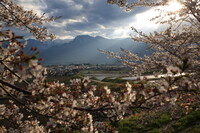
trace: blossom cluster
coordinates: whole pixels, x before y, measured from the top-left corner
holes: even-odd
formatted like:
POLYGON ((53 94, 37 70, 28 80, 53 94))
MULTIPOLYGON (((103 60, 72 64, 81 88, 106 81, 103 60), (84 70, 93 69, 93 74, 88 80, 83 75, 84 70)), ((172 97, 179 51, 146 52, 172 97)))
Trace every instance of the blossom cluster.
MULTIPOLYGON (((147 72, 153 72, 155 77, 158 77, 155 81, 147 83, 149 88, 154 87, 160 91, 160 93, 170 93, 169 97, 165 94, 165 98, 173 98, 171 102, 176 101, 181 106, 185 108, 187 113, 193 109, 200 106, 197 105, 197 99, 200 89, 200 79, 199 75, 200 69, 199 64, 200 66, 200 48, 199 50, 200 37, 199 39, 200 34, 199 30, 200 26, 200 21, 199 14, 200 10, 199 6, 200 4, 199 0, 188 0, 164 1, 166 0, 156 1, 140 0, 128 3, 126 0, 123 1, 127 3, 125 8, 133 8, 139 6, 150 7, 155 9, 160 13, 151 20, 155 20, 157 24, 163 24, 167 28, 162 31, 146 34, 138 30, 133 27, 133 31, 138 35, 130 37, 135 41, 146 43, 153 52, 150 56, 139 57, 138 55, 124 49, 121 49, 122 53, 116 53, 108 51, 101 50, 101 52, 105 53, 112 57, 119 59, 123 63, 134 69, 132 74, 137 75, 141 75, 147 72), (180 4, 180 9, 176 11, 165 10, 164 6, 170 2, 176 2, 180 4)), ((117 5, 122 1, 114 0, 108 0, 108 3, 117 5)), ((160 102, 162 99, 160 96, 160 102)))
POLYGON ((44 15, 40 16, 39 16, 32 11, 27 11, 25 10, 20 6, 16 4, 11 0, 1 0, 0 3, 0 21, 4 23, 5 25, 10 27, 13 26, 18 27, 16 28, 21 28, 22 30, 26 29, 36 37, 36 39, 43 41, 49 38, 51 39, 55 39, 55 35, 49 33, 46 27, 42 26, 47 22, 53 21, 58 18, 54 18, 54 17, 49 18, 44 15))

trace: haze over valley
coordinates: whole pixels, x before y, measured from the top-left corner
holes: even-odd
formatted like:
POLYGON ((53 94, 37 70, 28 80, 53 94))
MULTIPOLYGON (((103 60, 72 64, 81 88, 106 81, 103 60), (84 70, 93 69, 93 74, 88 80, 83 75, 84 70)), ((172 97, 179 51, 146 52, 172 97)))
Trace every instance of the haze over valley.
POLYGON ((131 38, 119 39, 110 39, 104 38, 100 36, 93 37, 88 35, 80 35, 71 40, 57 40, 44 42, 40 42, 36 40, 32 39, 28 39, 28 45, 26 48, 27 52, 31 47, 38 47, 41 53, 41 57, 44 58, 43 64, 48 65, 56 65, 60 64, 65 65, 74 63, 75 64, 85 63, 98 64, 115 64, 120 62, 115 59, 111 58, 107 59, 108 55, 101 53, 98 49, 108 50, 111 51, 116 52, 120 52, 121 48, 132 51, 133 53, 137 53, 139 56, 148 55, 150 54, 150 51, 146 51, 147 45, 143 43, 134 42, 131 38))

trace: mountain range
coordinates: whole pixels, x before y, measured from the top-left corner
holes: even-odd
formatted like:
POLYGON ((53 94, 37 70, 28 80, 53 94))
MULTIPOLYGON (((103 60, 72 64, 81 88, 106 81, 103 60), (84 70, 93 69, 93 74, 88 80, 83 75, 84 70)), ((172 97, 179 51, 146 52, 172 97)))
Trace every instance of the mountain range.
POLYGON ((115 52, 120 52, 120 48, 122 48, 128 50, 141 56, 146 55, 148 55, 152 52, 145 50, 147 49, 147 45, 145 43, 141 43, 135 42, 130 38, 120 39, 110 39, 104 38, 100 36, 93 37, 88 35, 80 35, 71 40, 58 40, 42 42, 32 39, 27 40, 28 44, 25 49, 27 51, 32 47, 38 47, 41 53, 40 56, 44 59, 43 64, 47 65, 66 64, 78 64, 82 63, 99 64, 111 64, 118 63, 117 59, 112 58, 108 59, 108 55, 101 53, 100 53, 98 49, 102 49, 115 52))

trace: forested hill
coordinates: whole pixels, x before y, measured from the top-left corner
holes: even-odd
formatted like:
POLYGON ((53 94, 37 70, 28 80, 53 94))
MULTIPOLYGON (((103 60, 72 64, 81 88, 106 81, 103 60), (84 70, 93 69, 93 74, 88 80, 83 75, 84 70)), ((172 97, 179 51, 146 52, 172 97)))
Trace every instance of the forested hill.
POLYGON ((137 53, 139 56, 148 55, 151 53, 148 51, 146 51, 147 46, 143 43, 134 42, 131 38, 121 39, 107 39, 99 36, 95 37, 92 37, 88 35, 81 35, 74 38, 76 39, 70 40, 61 40, 49 41, 41 43, 41 42, 32 39, 28 40, 28 45, 26 49, 30 49, 30 47, 37 46, 41 52, 41 57, 44 58, 44 64, 61 64, 82 63, 103 64, 111 64, 119 62, 115 59, 108 59, 106 54, 103 54, 98 51, 98 49, 102 49, 112 51, 119 52, 121 48, 132 51, 132 52, 137 53))

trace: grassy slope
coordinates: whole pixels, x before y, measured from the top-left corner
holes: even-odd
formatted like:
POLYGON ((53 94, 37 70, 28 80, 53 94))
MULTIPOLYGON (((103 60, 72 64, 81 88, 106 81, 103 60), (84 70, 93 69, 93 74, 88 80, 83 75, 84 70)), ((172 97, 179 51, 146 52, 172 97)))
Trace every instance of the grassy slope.
POLYGON ((169 133, 200 133, 200 111, 194 111, 189 114, 185 116, 183 116, 176 120, 171 120, 170 114, 168 113, 163 113, 159 115, 155 116, 151 115, 147 117, 143 117, 143 115, 136 116, 132 116, 128 118, 118 122, 118 123, 114 125, 117 127, 120 133, 164 133, 162 132, 169 133))

